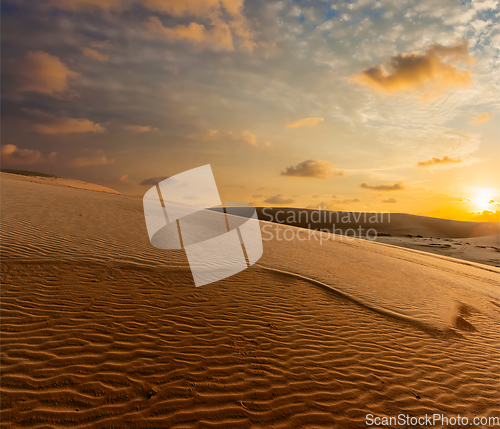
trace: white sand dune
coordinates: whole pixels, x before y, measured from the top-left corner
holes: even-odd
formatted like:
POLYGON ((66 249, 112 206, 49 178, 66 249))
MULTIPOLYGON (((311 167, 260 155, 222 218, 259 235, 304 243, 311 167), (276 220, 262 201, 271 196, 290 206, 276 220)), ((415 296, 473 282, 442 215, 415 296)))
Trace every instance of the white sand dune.
POLYGON ((498 268, 361 240, 329 239, 320 244, 321 232, 313 240, 298 241, 296 227, 279 226, 296 234, 293 241, 265 240, 263 258, 251 268, 233 277, 195 289, 184 251, 155 249, 149 243, 140 200, 127 196, 30 181, 2 173, 2 322, 1 326, 2 362, 1 404, 3 427, 73 427, 77 428, 142 427, 254 427, 365 427, 365 414, 432 414, 498 416, 500 338, 498 268))

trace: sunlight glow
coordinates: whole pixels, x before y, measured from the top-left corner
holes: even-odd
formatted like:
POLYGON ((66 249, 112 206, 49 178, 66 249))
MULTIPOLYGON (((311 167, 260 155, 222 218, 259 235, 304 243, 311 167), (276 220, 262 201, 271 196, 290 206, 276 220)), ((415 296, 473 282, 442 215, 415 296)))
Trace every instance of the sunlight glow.
POLYGON ((476 195, 474 199, 473 197, 473 202, 474 202, 478 209, 483 210, 488 209, 490 205, 490 201, 494 200, 495 192, 493 189, 482 188, 478 188, 477 190, 476 188, 476 195))

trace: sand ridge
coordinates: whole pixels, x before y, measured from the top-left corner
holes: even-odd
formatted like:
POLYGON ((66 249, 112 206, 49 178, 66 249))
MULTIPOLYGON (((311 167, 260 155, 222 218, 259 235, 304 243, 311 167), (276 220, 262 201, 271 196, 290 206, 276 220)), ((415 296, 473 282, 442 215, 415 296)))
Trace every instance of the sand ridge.
POLYGON ((0 174, 2 180, 15 180, 55 186, 59 186, 82 189, 115 194, 120 194, 120 192, 104 186, 92 183, 85 182, 80 180, 63 178, 51 175, 35 175, 18 174, 2 172, 0 174))

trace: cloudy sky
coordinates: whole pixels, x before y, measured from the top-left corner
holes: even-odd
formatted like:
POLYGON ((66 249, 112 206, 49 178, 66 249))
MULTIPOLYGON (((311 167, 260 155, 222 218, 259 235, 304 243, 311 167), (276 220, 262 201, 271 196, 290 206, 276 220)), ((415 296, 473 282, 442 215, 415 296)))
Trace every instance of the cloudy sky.
POLYGON ((463 1, 445 0, 274 1, 252 0, 2 0, 2 167, 44 172, 101 184, 126 194, 142 195, 158 180, 204 164, 211 164, 223 201, 244 201, 259 205, 322 207, 338 210, 402 212, 455 219, 492 220, 498 217, 500 194, 500 8, 498 0, 463 1))

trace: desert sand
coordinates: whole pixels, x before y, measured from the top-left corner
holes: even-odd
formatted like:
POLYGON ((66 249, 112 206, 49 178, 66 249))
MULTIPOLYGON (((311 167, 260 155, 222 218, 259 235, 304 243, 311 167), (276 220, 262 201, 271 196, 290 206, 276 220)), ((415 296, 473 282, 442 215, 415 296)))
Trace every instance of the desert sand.
MULTIPOLYGON (((195 289, 184 250, 159 250, 149 244, 141 200, 112 192, 98 192, 45 178, 27 178, 1 173, 2 223, 1 403, 3 427, 132 428, 284 428, 305 427, 352 428, 365 427, 366 414, 384 416, 433 414, 498 417, 500 405, 499 269, 492 266, 396 246, 316 232, 305 241, 303 228, 261 222, 263 233, 277 227, 292 240, 279 240, 277 233, 264 242, 264 255, 257 264, 230 278, 195 289)), ((490 242, 476 234, 476 240, 490 242)))
MULTIPOLYGON (((455 258, 478 263, 500 267, 500 224, 492 222, 471 222, 450 220, 397 213, 387 213, 374 217, 375 222, 371 222, 371 213, 335 212, 322 211, 319 216, 312 215, 313 211, 320 214, 319 210, 288 208, 270 209, 258 208, 260 218, 289 225, 315 229, 327 230, 341 234, 350 234, 359 237, 358 228, 361 227, 363 235, 373 227, 377 232, 376 242, 378 242, 455 258)), ((372 232, 369 236, 374 237, 372 232)))

